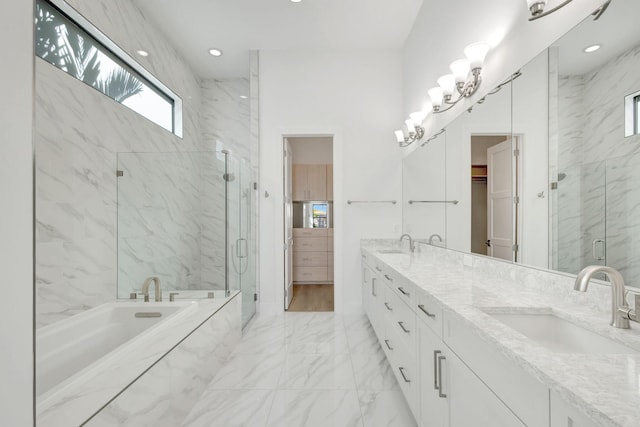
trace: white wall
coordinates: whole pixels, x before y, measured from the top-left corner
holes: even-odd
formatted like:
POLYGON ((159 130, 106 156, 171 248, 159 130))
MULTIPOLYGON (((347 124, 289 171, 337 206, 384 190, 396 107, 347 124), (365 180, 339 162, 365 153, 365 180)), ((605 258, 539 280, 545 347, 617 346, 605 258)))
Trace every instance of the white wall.
POLYGON ((261 137, 260 160, 261 164, 260 247, 261 258, 260 277, 261 288, 260 307, 262 311, 282 312, 283 308, 284 271, 283 244, 283 199, 282 152, 283 136, 334 135, 334 142, 335 288, 335 307, 337 312, 360 310, 360 264, 359 239, 366 237, 394 237, 400 234, 401 204, 347 205, 346 200, 401 200, 401 152, 393 140, 393 131, 402 116, 402 63, 400 50, 364 50, 357 51, 262 51, 260 55, 260 91, 261 137), (263 197, 266 190, 270 197, 263 197))
POLYGON ((32 136, 34 60, 33 55, 33 1, 14 0, 3 3, 3 11, 9 18, 0 29, 3 39, 12 41, 4 47, 5 58, 11 58, 9 66, 1 67, 0 90, 5 98, 1 108, 0 121, 0 201, 0 266, 3 278, 2 295, 0 299, 0 334, 3 349, 0 353, 0 426, 33 426, 33 345, 33 243, 33 170, 32 165, 33 153, 32 136))
POLYGON ((464 57, 463 50, 466 45, 479 41, 486 41, 495 46, 488 56, 483 72, 483 83, 478 93, 448 112, 427 118, 425 125, 429 134, 443 127, 490 90, 545 49, 549 45, 603 4, 603 0, 586 0, 574 1, 559 11, 542 19, 531 22, 527 20, 530 15, 524 0, 493 0, 486 2, 464 0, 424 1, 404 48, 404 117, 413 111, 421 110, 428 99, 427 90, 436 85, 437 78, 449 72, 449 64, 455 60, 464 57))

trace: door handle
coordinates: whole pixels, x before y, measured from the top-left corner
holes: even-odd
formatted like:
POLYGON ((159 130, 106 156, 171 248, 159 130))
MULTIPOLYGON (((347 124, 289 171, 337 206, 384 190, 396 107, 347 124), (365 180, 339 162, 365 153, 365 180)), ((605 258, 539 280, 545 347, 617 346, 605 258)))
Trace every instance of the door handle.
POLYGON ((434 314, 430 313, 425 309, 424 305, 420 304, 419 303, 418 307, 421 311, 425 313, 428 317, 434 318, 437 316, 434 314))
POLYGON ((491 247, 491 240, 487 240, 485 243, 487 247, 491 247))
POLYGON ((384 304, 387 309, 387 310, 392 311, 394 310, 389 306, 390 305, 386 302, 384 302, 384 304))
POLYGON ((404 325, 404 322, 403 321, 399 321, 397 322, 402 330, 406 333, 410 333, 410 330, 406 329, 404 325))
POLYGON ((398 289, 402 294, 406 296, 410 296, 410 293, 405 291, 403 287, 398 287, 398 289))
POLYGON ((446 356, 439 355, 437 359, 438 361, 438 376, 439 390, 438 388, 440 398, 446 398, 447 396, 446 394, 442 392, 442 363, 441 365, 442 360, 446 360, 446 356))
POLYGON ((375 291, 375 280, 377 279, 373 278, 372 279, 372 294, 374 297, 377 296, 377 295, 375 291))
POLYGON ((386 339, 384 341, 386 345, 390 351, 393 351, 393 347, 390 346, 389 341, 390 340, 386 339))
POLYGON ((406 376, 404 372, 404 369, 406 368, 400 367, 398 368, 401 374, 401 375, 406 383, 410 383, 411 382, 406 376))
POLYGON ((438 355, 442 353, 441 352, 440 350, 434 350, 434 359, 433 357, 434 363, 434 389, 437 390, 440 388, 438 380, 438 362, 437 364, 438 355))
POLYGON ((594 259, 597 260, 603 260, 605 259, 605 255, 606 245, 605 241, 601 239, 596 239, 592 241, 592 254, 594 259), (599 243, 603 244, 601 245, 602 249, 601 254, 598 254, 597 247, 598 242, 599 243))

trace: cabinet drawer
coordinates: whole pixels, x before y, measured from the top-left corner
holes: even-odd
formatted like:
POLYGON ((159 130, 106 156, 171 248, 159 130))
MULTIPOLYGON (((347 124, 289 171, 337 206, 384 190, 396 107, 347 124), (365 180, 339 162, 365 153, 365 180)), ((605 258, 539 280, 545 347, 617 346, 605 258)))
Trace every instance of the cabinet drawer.
POLYGON ((334 265, 334 252, 330 252, 332 251, 328 252, 327 253, 327 264, 329 267, 333 267, 334 265))
POLYGON ((597 427, 597 424, 591 420, 585 415, 565 402, 553 391, 551 391, 550 399, 551 405, 551 427, 597 427))
POLYGON ((327 236, 332 237, 334 236, 334 230, 333 228, 329 228, 328 230, 327 228, 327 236))
POLYGON ((334 281, 334 268, 333 266, 329 266, 327 272, 327 280, 330 281, 334 281))
POLYGON ((388 271, 383 268, 383 272, 380 273, 385 282, 398 296, 404 303, 412 307, 416 299, 416 294, 414 285, 405 279, 395 274, 388 271))
POLYGON ((293 252, 293 265, 298 267, 327 267, 327 252, 293 252))
POLYGON ((327 241, 326 237, 302 237, 300 238, 294 238, 294 242, 293 247, 294 252, 310 251, 323 252, 321 251, 327 252, 327 241))
POLYGON ((386 286, 384 297, 383 310, 386 314, 389 327, 395 331, 406 347, 415 351, 416 347, 416 339, 417 333, 415 321, 415 314, 398 296, 393 290, 386 286))
POLYGON ((293 237, 326 237, 328 234, 328 229, 318 228, 293 228, 293 237))
POLYGON ((422 291, 416 291, 417 295, 416 296, 417 303, 415 307, 416 309, 416 318, 420 320, 425 324, 430 327, 435 334, 441 339, 442 337, 442 320, 443 314, 442 310, 432 297, 422 291))
POLYGON ((323 281, 327 281, 327 267, 297 267, 293 269, 293 280, 296 282, 323 281))
POLYGON ((416 347, 407 348, 397 337, 397 333, 389 333, 387 330, 387 338, 390 342, 393 349, 389 354, 388 360, 400 387, 411 410, 415 418, 419 420, 419 401, 418 397, 419 389, 419 378, 417 366, 416 347))
POLYGON ((479 336, 477 331, 470 330, 459 320, 446 313, 444 318, 443 329, 444 341, 486 385, 528 426, 543 426, 549 424, 549 389, 504 355, 492 344, 485 341, 479 336))
POLYGON ((333 237, 331 236, 327 238, 327 247, 329 251, 332 251, 334 246, 333 237))

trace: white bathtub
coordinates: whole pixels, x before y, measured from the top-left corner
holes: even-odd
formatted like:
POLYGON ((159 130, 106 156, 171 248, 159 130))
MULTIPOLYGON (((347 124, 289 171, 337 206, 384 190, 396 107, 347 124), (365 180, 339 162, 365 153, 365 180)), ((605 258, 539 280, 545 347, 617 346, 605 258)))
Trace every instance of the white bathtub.
POLYGON ((159 303, 129 302, 115 302, 101 305, 84 313, 39 329, 36 333, 36 395, 40 396, 71 377, 136 336, 191 305, 191 302, 165 302, 159 303))

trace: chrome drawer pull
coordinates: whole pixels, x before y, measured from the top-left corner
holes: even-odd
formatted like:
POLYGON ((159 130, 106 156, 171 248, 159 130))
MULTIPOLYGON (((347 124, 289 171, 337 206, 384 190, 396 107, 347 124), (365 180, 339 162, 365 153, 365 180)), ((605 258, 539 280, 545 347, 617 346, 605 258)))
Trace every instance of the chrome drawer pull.
POLYGON ((372 283, 371 291, 373 296, 376 297, 377 295, 375 289, 375 283, 376 279, 374 278, 372 278, 372 280, 371 285, 372 283))
POLYGON ((406 333, 410 333, 410 330, 406 329, 404 325, 404 322, 403 321, 399 321, 398 323, 402 330, 406 333))
POLYGON ((377 265, 375 268, 378 272, 382 272, 382 268, 381 270, 377 265))
POLYGON ((403 287, 398 287, 398 290, 403 294, 407 296, 410 296, 410 293, 405 291, 403 287))
POLYGON ((389 276, 386 274, 384 276, 387 280, 392 281, 394 280, 389 276))
POLYGON ((384 340, 384 341, 386 345, 390 351, 393 351, 393 349, 389 344, 389 340, 384 340))
POLYGON ((404 373, 404 368, 402 367, 400 367, 398 368, 403 378, 406 383, 410 383, 411 382, 406 376, 404 373))
POLYGON ((389 311, 393 311, 393 310, 386 301, 384 304, 389 311))
POLYGON ((421 311, 425 313, 428 317, 434 318, 437 316, 434 314, 432 314, 427 311, 424 306, 425 305, 419 304, 418 307, 421 311))
POLYGON ((446 398, 447 396, 446 394, 442 392, 442 366, 441 364, 442 360, 446 360, 446 357, 441 355, 442 356, 438 356, 438 381, 440 386, 439 389, 439 397, 442 398, 446 398))
POLYGON ((442 354, 440 350, 434 350, 434 376, 434 388, 435 390, 439 390, 438 377, 438 369, 437 358, 438 354, 442 354))

